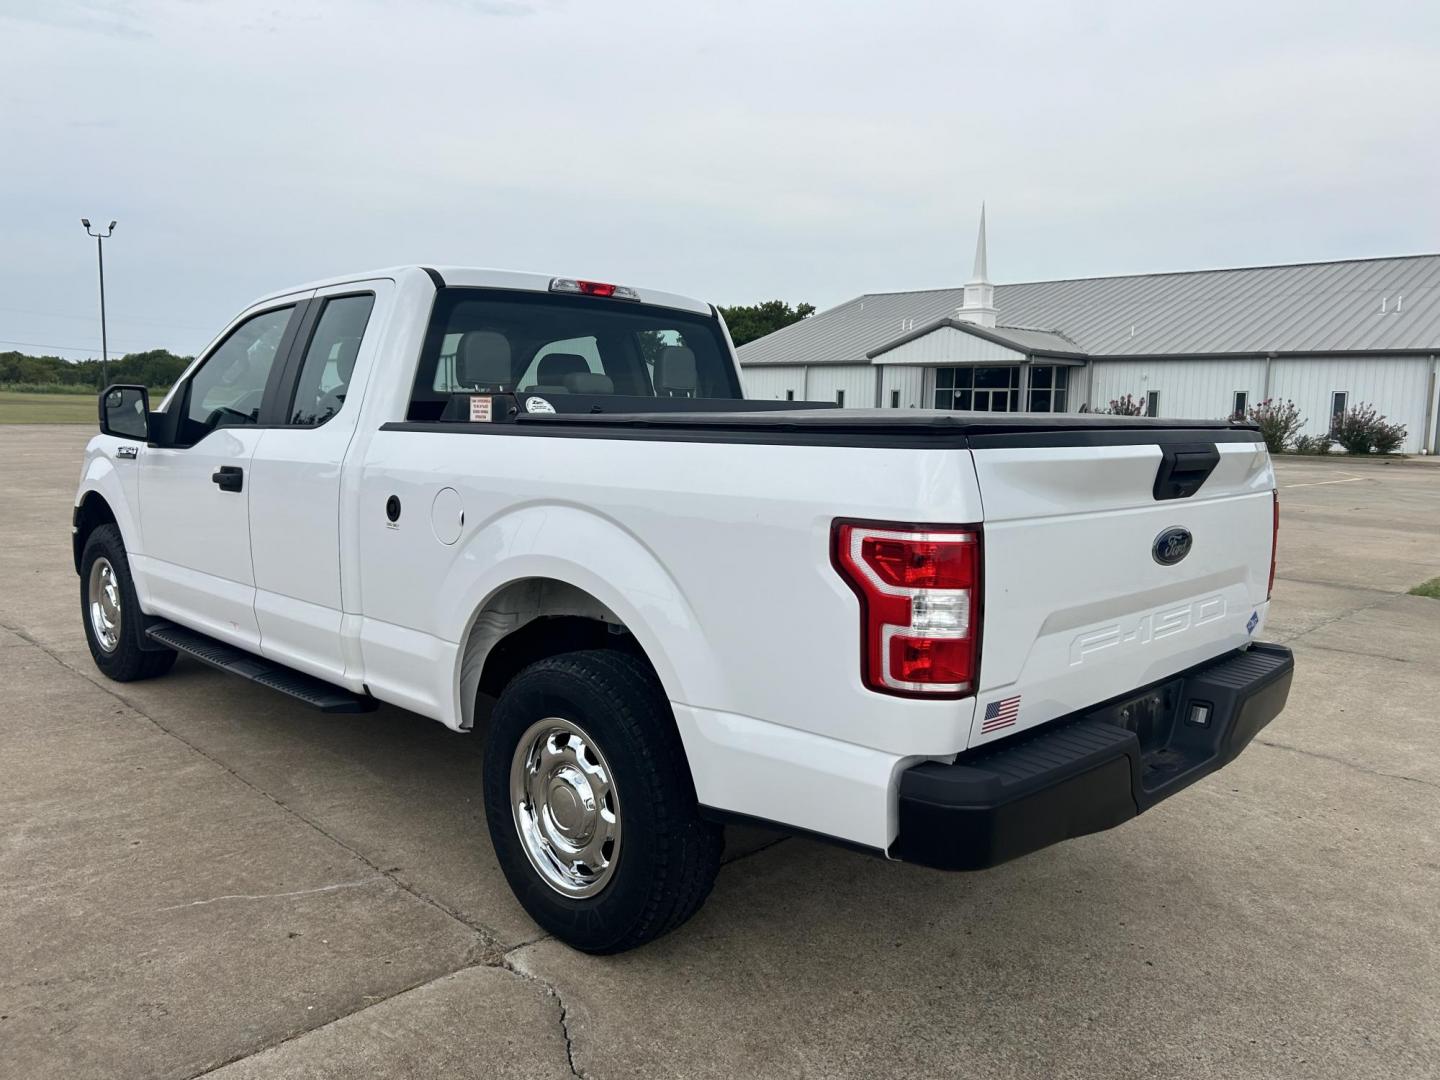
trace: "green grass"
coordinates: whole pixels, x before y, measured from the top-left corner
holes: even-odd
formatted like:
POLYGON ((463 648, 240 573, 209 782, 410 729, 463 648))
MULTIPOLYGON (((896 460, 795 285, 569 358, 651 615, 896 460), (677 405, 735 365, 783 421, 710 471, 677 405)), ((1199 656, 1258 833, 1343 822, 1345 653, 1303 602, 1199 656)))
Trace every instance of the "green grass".
MULTIPOLYGON (((67 386, 59 384, 51 386, 35 384, 0 383, 0 424, 49 423, 82 423, 98 425, 97 402, 98 392, 92 388, 67 386)), ((149 395, 153 408, 164 398, 169 387, 150 387, 149 395)))
POLYGON ((49 393, 19 392, 0 389, 0 424, 83 423, 98 427, 98 408, 95 394, 49 393))
POLYGON ((1422 596, 1431 598, 1440 599, 1440 577, 1437 577, 1412 588, 1408 591, 1412 595, 1422 596))
POLYGON ((15 382, 11 383, 0 383, 0 391, 9 392, 39 394, 87 395, 93 397, 98 393, 98 387, 83 385, 63 383, 32 383, 15 382))

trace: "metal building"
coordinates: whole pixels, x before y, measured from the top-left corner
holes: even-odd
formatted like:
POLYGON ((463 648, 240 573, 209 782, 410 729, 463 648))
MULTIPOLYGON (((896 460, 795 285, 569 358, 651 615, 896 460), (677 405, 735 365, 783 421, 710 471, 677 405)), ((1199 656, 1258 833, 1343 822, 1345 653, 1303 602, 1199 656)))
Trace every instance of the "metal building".
POLYGON ((1440 254, 1234 269, 993 285, 988 276, 985 216, 982 210, 972 279, 961 288, 866 294, 739 348, 747 395, 760 398, 838 401, 849 407, 938 408, 985 411, 1073 411, 1102 409, 1126 392, 1145 402, 1151 415, 1185 418, 1223 418, 1267 398, 1292 399, 1307 419, 1305 434, 1322 435, 1348 407, 1366 402, 1407 428, 1406 452, 1436 452, 1440 357, 1440 254))

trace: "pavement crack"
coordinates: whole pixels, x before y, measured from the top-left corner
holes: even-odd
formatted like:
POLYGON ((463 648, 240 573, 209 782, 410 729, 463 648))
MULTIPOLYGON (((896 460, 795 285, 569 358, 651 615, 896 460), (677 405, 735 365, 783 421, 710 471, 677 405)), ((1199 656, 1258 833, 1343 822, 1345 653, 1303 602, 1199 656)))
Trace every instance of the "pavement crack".
POLYGON ((1330 645, 1324 645, 1311 642, 1303 642, 1303 648, 1325 652, 1332 652, 1352 656, 1362 656, 1397 663, 1408 664, 1416 662, 1408 658, 1389 655, 1382 653, 1356 649, 1351 649, 1330 645))
POLYGON ((1402 774, 1388 772, 1363 765, 1346 758, 1306 749, 1287 744, 1256 738, 1254 742, 1265 747, 1283 750, 1337 764, 1378 777, 1394 779, 1433 788, 1440 788, 1440 783, 1402 774))
POLYGON ((1302 584, 1347 591, 1383 594, 1388 597, 1403 595, 1403 590, 1389 590, 1331 580, 1324 580, 1284 575, 1277 574, 1276 581, 1302 584))
POLYGON ((757 855, 791 839, 790 835, 783 835, 767 843, 722 862, 721 870, 757 855))
POLYGON ((313 1026, 297 1030, 270 1044, 238 1053, 227 1059, 208 1064, 199 1071, 188 1076, 186 1080, 201 1080, 230 1066, 254 1058, 305 1038, 341 1022, 396 1000, 410 993, 477 967, 494 966, 481 961, 464 963, 454 970, 418 980, 384 995, 367 1000, 363 1005, 313 1026))
POLYGON ((499 959, 498 966, 519 978, 535 983, 555 1000, 558 1010, 558 1019, 565 1046, 568 1069, 577 1080, 588 1080, 585 1072, 580 1069, 576 1062, 574 1037, 571 1031, 569 1009, 563 996, 553 983, 515 964, 511 956, 521 950, 540 941, 549 939, 551 935, 546 934, 529 942, 523 943, 509 950, 499 959))
MULTIPOLYGON (((1311 634, 1359 614, 1384 605, 1403 594, 1399 593, 1385 593, 1378 599, 1372 602, 1353 609, 1349 609, 1302 631, 1284 638, 1274 639, 1279 643, 1288 643, 1298 641, 1311 634)), ((1341 649, 1332 649, 1332 651, 1349 651, 1341 649)))
POLYGON ((585 1080, 584 1076, 577 1067, 574 1056, 574 1046, 568 1020, 568 1011, 563 999, 557 991, 554 991, 560 1014, 559 1019, 565 1044, 568 1069, 579 1080, 585 1080))
POLYGON ((229 901, 251 901, 292 898, 312 895, 359 887, 386 880, 384 876, 376 875, 367 878, 294 891, 258 894, 228 894, 154 909, 158 912, 172 911, 229 901))

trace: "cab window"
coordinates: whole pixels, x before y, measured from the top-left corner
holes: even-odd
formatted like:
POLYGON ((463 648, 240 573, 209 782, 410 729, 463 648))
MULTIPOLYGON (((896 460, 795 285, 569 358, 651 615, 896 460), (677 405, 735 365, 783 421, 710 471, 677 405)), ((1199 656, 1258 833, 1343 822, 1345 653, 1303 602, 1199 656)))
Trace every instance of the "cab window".
POLYGON ((192 445, 217 428, 258 423, 266 385, 280 345, 294 310, 288 306, 256 314, 236 328, 191 377, 186 388, 181 444, 192 445))
POLYGON ((454 399, 478 391, 593 397, 672 397, 734 399, 742 396, 723 334, 717 318, 661 306, 613 299, 472 288, 447 288, 438 297, 426 339, 407 416, 412 420, 430 420, 464 415, 465 408, 454 399))
POLYGON ((287 420, 289 425, 313 427, 324 424, 344 407, 360 346, 374 302, 373 294, 365 294, 327 299, 306 351, 287 420))

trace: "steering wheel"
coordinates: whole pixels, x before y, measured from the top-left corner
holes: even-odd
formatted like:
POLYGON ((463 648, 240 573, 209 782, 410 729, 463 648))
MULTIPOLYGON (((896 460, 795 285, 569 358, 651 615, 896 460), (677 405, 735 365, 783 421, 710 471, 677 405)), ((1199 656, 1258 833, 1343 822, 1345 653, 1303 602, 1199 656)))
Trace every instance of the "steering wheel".
POLYGON ((205 426, 212 430, 221 426, 236 426, 256 423, 258 410, 263 396, 263 390, 255 389, 243 395, 230 405, 217 407, 206 416, 205 426))

